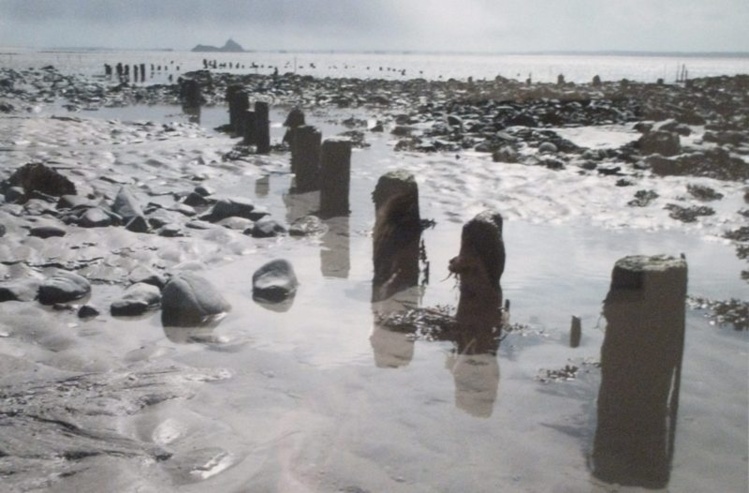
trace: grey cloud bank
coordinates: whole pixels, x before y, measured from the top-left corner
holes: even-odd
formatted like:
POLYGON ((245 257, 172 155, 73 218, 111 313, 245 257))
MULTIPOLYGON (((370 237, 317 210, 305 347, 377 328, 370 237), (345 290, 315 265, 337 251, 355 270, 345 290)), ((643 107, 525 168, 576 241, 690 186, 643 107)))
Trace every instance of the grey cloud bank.
POLYGON ((633 0, 626 2, 604 2, 589 0, 461 0, 372 0, 366 1, 344 0, 126 0, 0 0, 0 46, 56 47, 157 48, 189 49, 197 43, 222 44, 230 36, 247 48, 261 50, 407 50, 496 52, 519 51, 599 51, 603 50, 729 52, 749 51, 749 38, 744 31, 749 22, 749 2, 742 0, 633 0))

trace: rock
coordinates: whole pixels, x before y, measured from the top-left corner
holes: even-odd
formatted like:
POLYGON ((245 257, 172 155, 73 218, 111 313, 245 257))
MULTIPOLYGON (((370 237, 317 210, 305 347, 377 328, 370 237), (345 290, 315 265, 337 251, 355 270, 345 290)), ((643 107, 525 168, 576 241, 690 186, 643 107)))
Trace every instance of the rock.
POLYGON ((232 217, 226 218, 216 223, 218 225, 228 229, 239 231, 245 231, 249 230, 251 232, 254 225, 254 221, 246 218, 238 217, 234 216, 232 217))
POLYGON ((7 188, 4 194, 4 200, 8 203, 18 203, 23 201, 24 197, 24 193, 23 188, 15 186, 7 188))
POLYGON ((255 220, 253 214, 255 207, 249 200, 242 198, 225 198, 216 202, 209 212, 200 218, 212 222, 217 222, 223 219, 234 216, 255 220))
POLYGON ((131 271, 128 278, 133 284, 142 283, 149 284, 161 289, 165 286, 166 282, 165 277, 154 269, 144 266, 139 266, 131 271))
POLYGON ((42 225, 33 227, 29 231, 29 235, 32 236, 41 238, 60 237, 65 236, 67 232, 63 227, 55 225, 42 225))
POLYGON ((190 272, 182 272, 172 277, 163 289, 162 296, 162 325, 167 326, 195 326, 204 325, 219 320, 231 308, 229 304, 209 281, 190 272))
POLYGON ((150 229, 149 223, 144 216, 136 216, 129 221, 126 226, 126 229, 132 232, 141 233, 147 233, 150 229))
POLYGON ((0 225, 0 237, 3 237, 6 233, 6 229, 5 225, 1 224, 0 225))
POLYGON ((287 231, 285 227, 275 220, 269 217, 264 217, 257 221, 254 225, 251 230, 246 230, 244 233, 248 235, 248 231, 251 236, 255 238, 267 238, 279 236, 285 234, 287 231))
POLYGON ((207 206, 209 203, 205 196, 193 191, 188 194, 185 198, 182 203, 189 206, 194 207, 200 207, 207 206))
POLYGON ((48 167, 41 163, 27 163, 15 171, 6 182, 10 186, 21 186, 25 195, 29 196, 35 191, 39 191, 48 195, 57 196, 68 195, 77 195, 75 184, 66 177, 62 175, 52 168, 48 167))
POLYGON ((91 207, 85 209, 78 217, 76 223, 80 226, 86 228, 106 227, 119 223, 112 214, 99 207, 91 207))
POLYGON ((91 305, 85 304, 80 307, 77 314, 79 318, 84 319, 92 318, 96 317, 100 315, 100 311, 95 307, 91 305))
POLYGON ((110 313, 114 316, 137 316, 157 307, 161 302, 161 295, 160 291, 157 287, 150 284, 142 283, 136 283, 127 288, 127 289, 121 298, 113 302, 110 307, 110 313))
POLYGON ((558 152, 558 148, 557 147, 554 143, 550 142, 544 142, 538 147, 538 151, 543 154, 554 154, 558 152))
POLYGON ((289 229, 289 234, 292 236, 307 236, 323 234, 328 230, 327 226, 319 217, 312 215, 307 215, 296 220, 292 223, 289 229))
POLYGON ((280 303, 294 296, 298 285, 298 281, 291 263, 283 259, 278 259, 267 263, 258 269, 253 275, 252 281, 253 285, 253 298, 257 301, 269 303, 280 303))
POLYGON ((169 223, 161 227, 157 232, 158 236, 170 238, 186 236, 180 224, 173 223, 169 223))
POLYGON ((641 136, 637 142, 637 146, 643 155, 659 154, 665 157, 674 156, 680 154, 681 150, 679 135, 675 133, 663 131, 651 131, 641 136))
POLYGON ((659 197, 659 196, 655 191, 651 190, 638 190, 635 194, 635 199, 628 202, 628 205, 634 207, 644 207, 648 206, 651 202, 659 197))
POLYGON ((47 279, 39 286, 38 295, 39 302, 45 305, 53 305, 59 303, 68 303, 82 298, 88 295, 91 291, 91 286, 88 280, 77 274, 68 271, 58 270, 52 277, 47 279))
POLYGON ((686 125, 675 120, 669 120, 669 121, 662 123, 658 128, 659 131, 664 131, 676 133, 682 136, 689 136, 691 133, 691 129, 686 125))
POLYGON ((23 279, 19 280, 14 280, 0 283, 0 302, 11 301, 29 302, 34 300, 37 296, 41 282, 36 279, 23 279))
POLYGON ((518 161, 518 153, 513 147, 509 146, 504 146, 495 151, 492 155, 492 159, 494 162, 517 163, 518 161))
POLYGON ((135 198, 126 187, 121 187, 117 194, 117 195, 111 208, 113 212, 122 218, 123 223, 127 224, 136 217, 144 218, 143 210, 135 198))

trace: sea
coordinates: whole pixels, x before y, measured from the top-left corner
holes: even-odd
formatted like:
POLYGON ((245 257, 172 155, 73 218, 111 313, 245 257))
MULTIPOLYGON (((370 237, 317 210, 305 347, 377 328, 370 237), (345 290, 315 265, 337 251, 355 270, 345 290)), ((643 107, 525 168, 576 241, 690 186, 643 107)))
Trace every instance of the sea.
POLYGON ((153 67, 151 78, 146 82, 157 83, 166 82, 169 74, 182 73, 205 68, 205 62, 214 62, 223 71, 237 73, 292 73, 322 77, 347 78, 378 78, 390 80, 421 78, 432 80, 446 79, 468 80, 494 79, 498 76, 524 81, 529 78, 535 82, 556 82, 560 74, 569 82, 581 83, 590 82, 597 74, 603 81, 627 79, 642 82, 654 82, 660 79, 669 84, 687 78, 708 77, 726 75, 749 74, 749 54, 604 54, 475 54, 427 53, 283 52, 211 53, 184 51, 80 50, 48 50, 0 47, 0 66, 15 69, 38 68, 51 65, 64 72, 93 76, 104 75, 104 64, 114 65, 118 63, 125 65, 146 64, 153 67))

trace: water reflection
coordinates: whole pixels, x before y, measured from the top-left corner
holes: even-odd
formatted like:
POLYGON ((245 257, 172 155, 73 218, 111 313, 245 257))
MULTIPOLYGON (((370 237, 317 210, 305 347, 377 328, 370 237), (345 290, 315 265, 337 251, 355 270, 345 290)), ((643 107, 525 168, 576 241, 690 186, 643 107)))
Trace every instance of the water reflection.
POLYGON ((328 219, 324 221, 328 228, 326 232, 322 237, 322 243, 320 252, 321 264, 321 272, 324 277, 330 277, 346 279, 349 277, 350 267, 350 239, 349 220, 348 216, 339 216, 328 219))
POLYGON ((398 368, 407 366, 413 359, 415 347, 415 337, 412 331, 396 331, 378 322, 378 318, 418 307, 423 293, 421 287, 414 287, 402 291, 385 300, 372 304, 372 311, 376 314, 370 339, 370 343, 373 350, 375 365, 380 368, 398 368))
POLYGON ((201 106, 189 106, 183 105, 182 108, 183 113, 187 116, 188 123, 193 123, 199 125, 201 124, 201 106))
POLYGON ((602 377, 598 400, 598 417, 593 456, 594 475, 605 482, 662 489, 668 484, 673 456, 678 411, 685 324, 685 306, 687 279, 687 268, 684 260, 667 257, 628 257, 617 262, 613 270, 610 290, 604 303, 604 314, 608 323, 601 353, 602 377))
POLYGON ((257 198, 263 198, 268 196, 270 188, 270 175, 265 175, 255 180, 255 194, 257 198))

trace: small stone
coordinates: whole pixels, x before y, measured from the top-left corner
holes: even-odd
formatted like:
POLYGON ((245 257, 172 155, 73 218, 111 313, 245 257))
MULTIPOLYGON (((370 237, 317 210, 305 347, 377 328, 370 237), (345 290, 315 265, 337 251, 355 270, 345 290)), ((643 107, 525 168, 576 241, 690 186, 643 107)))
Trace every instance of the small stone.
POLYGON ((92 318, 96 317, 101 314, 98 309, 91 305, 85 304, 80 307, 77 314, 79 318, 84 319, 92 318))
POLYGON ((285 227, 275 220, 269 217, 264 217, 257 221, 254 225, 251 230, 246 230, 243 234, 249 234, 255 238, 267 238, 279 236, 284 234, 287 232, 285 227))
POLYGON ((52 237, 61 237, 66 235, 66 230, 62 227, 54 225, 43 225, 34 227, 29 230, 29 235, 32 236, 42 238, 44 239, 52 237))
POLYGON ((277 259, 265 264, 254 273, 252 278, 253 286, 253 298, 257 301, 272 303, 277 303, 282 302, 295 295, 296 290, 298 286, 298 281, 291 263, 283 259, 277 259))

